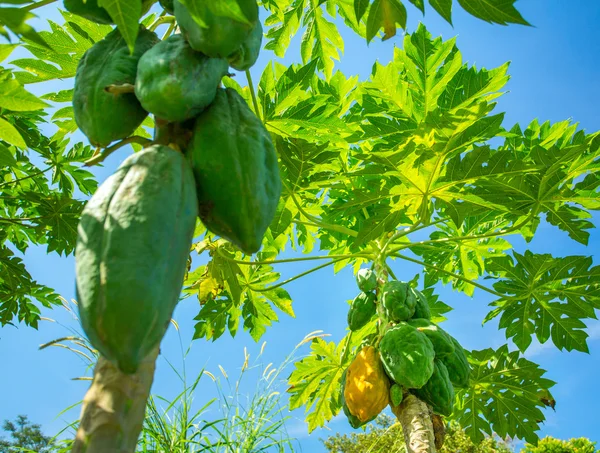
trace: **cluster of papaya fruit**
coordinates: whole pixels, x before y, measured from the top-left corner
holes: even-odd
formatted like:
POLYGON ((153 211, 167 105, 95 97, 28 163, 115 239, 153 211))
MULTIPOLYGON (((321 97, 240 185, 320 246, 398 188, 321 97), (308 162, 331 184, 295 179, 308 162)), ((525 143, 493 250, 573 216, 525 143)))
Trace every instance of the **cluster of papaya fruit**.
POLYGON ((429 405, 435 415, 448 416, 452 413, 455 399, 454 388, 463 388, 469 385, 470 367, 465 352, 459 342, 431 320, 431 312, 426 296, 406 282, 396 281, 381 282, 371 269, 360 269, 357 275, 357 283, 361 292, 353 301, 348 313, 348 324, 351 331, 360 330, 377 316, 382 328, 379 335, 362 347, 343 375, 341 396, 344 412, 355 429, 373 420, 389 404, 393 409, 401 404, 406 394, 411 393, 429 405))
MULTIPOLYGON (((234 89, 221 87, 221 81, 230 68, 248 70, 258 59, 263 35, 256 0, 239 1, 248 23, 218 14, 218 0, 195 2, 194 16, 179 0, 159 0, 166 14, 172 14, 180 32, 160 40, 154 32, 141 26, 132 52, 116 28, 83 55, 76 72, 73 102, 75 122, 94 146, 105 148, 113 142, 130 137, 150 113, 154 116, 158 132, 149 146, 127 158, 113 175, 106 180, 85 207, 79 226, 76 253, 76 276, 81 323, 93 346, 126 373, 134 373, 141 362, 162 340, 180 295, 198 216, 209 231, 230 241, 246 254, 258 252, 265 232, 275 213, 281 190, 277 155, 270 136, 263 123, 234 89)), ((65 9, 98 23, 112 23, 110 15, 94 0, 64 0, 65 9)), ((144 10, 148 10, 156 0, 144 0, 144 10)))

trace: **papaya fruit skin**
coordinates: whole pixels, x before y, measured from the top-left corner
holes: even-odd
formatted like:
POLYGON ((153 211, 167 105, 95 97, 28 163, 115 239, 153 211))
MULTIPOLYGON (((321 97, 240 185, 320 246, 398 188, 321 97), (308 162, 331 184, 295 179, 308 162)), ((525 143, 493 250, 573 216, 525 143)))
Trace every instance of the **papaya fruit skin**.
POLYGON ((133 54, 131 54, 125 41, 116 28, 103 39, 88 49, 79 62, 76 74, 73 99, 74 118, 78 126, 94 146, 106 147, 113 141, 129 137, 148 115, 133 93, 115 94, 106 92, 105 88, 110 85, 133 84, 136 76, 138 61, 143 54, 160 41, 155 33, 143 28, 139 31, 133 54))
POLYGON ((258 21, 247 38, 243 42, 239 48, 231 55, 228 58, 229 65, 233 68, 239 71, 244 71, 250 69, 256 62, 259 56, 261 48, 263 36, 263 29, 260 21, 258 21))
POLYGON ((383 336, 379 346, 381 361, 385 370, 392 381, 407 389, 421 388, 433 375, 435 354, 433 345, 427 336, 409 324, 402 322, 387 330, 383 336))
POLYGON ((196 181, 200 218, 209 231, 230 241, 245 253, 250 254, 259 250, 265 233, 275 214, 281 191, 281 185, 277 155, 269 134, 263 124, 250 109, 244 100, 235 90, 219 88, 214 101, 196 119, 187 152, 192 165, 196 181))
POLYGON ((244 12, 248 11, 247 16, 251 16, 251 24, 239 22, 229 17, 215 15, 208 5, 198 2, 197 8, 206 26, 202 27, 194 19, 185 5, 178 0, 174 0, 174 13, 182 33, 193 49, 211 57, 226 58, 233 54, 239 48, 249 35, 258 18, 258 6, 255 0, 245 0, 238 2, 244 12))
POLYGON ((344 399, 349 412, 356 417, 362 423, 366 423, 376 417, 383 410, 388 406, 390 393, 390 383, 381 363, 377 349, 372 346, 364 346, 346 370, 345 374, 344 393, 344 399))
POLYGON ((99 6, 97 0, 87 0, 84 4, 84 0, 64 0, 64 5, 65 9, 73 14, 83 17, 93 22, 100 24, 114 24, 114 22, 106 9, 99 6))
POLYGON ((375 273, 370 269, 363 268, 358 271, 356 276, 357 284, 360 290, 364 292, 368 292, 373 291, 377 288, 377 277, 375 273))
POLYGON ((343 372, 341 380, 342 384, 341 391, 341 399, 342 407, 343 411, 347 418, 352 428, 357 429, 363 426, 369 422, 375 419, 377 417, 373 417, 372 419, 363 422, 356 416, 351 413, 349 407, 348 409, 347 403, 345 397, 345 389, 346 381, 347 369, 343 372))
POLYGON ((442 361, 436 360, 434 366, 434 372, 428 382, 421 388, 413 391, 418 398, 432 406, 434 413, 445 416, 450 416, 453 411, 455 396, 454 389, 449 377, 448 371, 442 361))
POLYGON ((347 322, 351 331, 357 331, 366 325, 376 313, 376 296, 372 293, 366 293, 362 292, 353 301, 347 316, 347 322))
POLYGON ((434 347, 436 358, 439 358, 453 354, 455 350, 455 348, 452 337, 447 332, 437 325, 426 319, 421 319, 415 318, 407 322, 407 323, 423 333, 430 339, 434 347))
POLYGON ((128 374, 134 373, 143 359, 159 344, 168 326, 181 291, 196 222, 197 212, 193 175, 186 159, 182 154, 167 147, 156 145, 128 157, 114 174, 103 183, 84 208, 78 229, 78 238, 76 248, 76 283, 78 304, 82 326, 91 343, 102 355, 128 374))
POLYGON ((454 353, 440 358, 446 367, 449 375, 450 380, 455 387, 460 388, 465 388, 469 386, 471 368, 464 350, 458 341, 452 337, 452 340, 455 348, 454 353))
POLYGON ((218 86, 223 76, 227 74, 228 64, 226 60, 208 57, 192 49, 182 35, 178 34, 170 37, 154 46, 141 56, 137 68, 137 74, 135 84, 135 94, 144 109, 157 117, 170 122, 182 122, 196 116, 213 101, 216 95, 218 86))
POLYGON ((424 319, 431 320, 431 311, 427 299, 423 293, 413 288, 412 290, 416 297, 416 302, 415 311, 412 318, 424 319))
POLYGON ((387 281, 382 289, 382 302, 388 317, 391 321, 398 322, 405 321, 409 319, 414 315, 417 303, 416 296, 408 283, 399 281, 387 281))

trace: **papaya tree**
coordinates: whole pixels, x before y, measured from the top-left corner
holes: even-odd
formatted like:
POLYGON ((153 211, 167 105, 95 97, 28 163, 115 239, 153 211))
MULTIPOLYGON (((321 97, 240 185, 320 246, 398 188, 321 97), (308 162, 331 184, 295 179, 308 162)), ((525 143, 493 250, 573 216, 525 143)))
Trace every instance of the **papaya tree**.
MULTIPOLYGON (((12 59, 2 78, 11 96, 0 105, 0 155, 7 166, 0 183, 2 207, 12 230, 3 236, 3 269, 10 264, 27 278, 24 266, 11 255, 11 249, 47 243, 49 251, 76 253, 77 289, 82 325, 93 346, 101 353, 83 408, 73 452, 135 451, 161 340, 180 295, 198 297, 201 308, 195 320, 195 338, 213 340, 243 328, 257 341, 281 313, 293 316, 292 300, 284 285, 322 269, 351 267, 357 273, 357 296, 350 309, 347 336, 334 342, 314 337, 310 355, 297 363, 289 379, 291 408, 305 407, 309 431, 322 426, 343 410, 352 426, 361 427, 389 405, 401 423, 408 452, 431 453, 442 447, 446 422, 454 419, 476 443, 493 433, 535 442, 545 406, 553 406, 552 382, 540 367, 523 356, 534 339, 568 351, 587 351, 586 320, 595 318, 599 305, 600 270, 589 256, 556 256, 512 249, 511 234, 532 241, 544 221, 563 239, 587 245, 593 210, 598 209, 600 133, 587 133, 570 121, 508 125, 495 105, 509 78, 507 64, 490 70, 465 64, 454 39, 434 38, 423 23, 405 36, 390 62, 376 63, 366 81, 334 70, 344 46, 341 26, 369 41, 393 37, 398 27, 406 28, 407 11, 401 0, 270 0, 172 1, 110 0, 21 1, 0 8, 0 33, 20 44, 5 44, 0 54, 7 56, 16 48, 34 57, 12 59), (443 284, 470 297, 482 291, 495 297, 485 322, 496 318, 513 346, 467 351, 439 325, 451 309, 434 293, 443 284), (130 144, 135 152, 98 188, 90 173, 75 164, 93 167, 130 144), (273 60, 257 71, 255 63, 264 48, 283 58, 296 34, 302 33, 301 61, 287 66, 273 60), (63 25, 50 20, 46 31, 37 31, 29 24, 35 13, 60 8, 63 25), (315 262, 315 267, 283 281, 276 266, 289 262, 315 262), (37 98, 23 86, 60 81, 62 89, 37 98), (49 138, 35 132, 49 110, 56 132, 49 138), (397 272, 403 262, 418 265, 422 272, 411 280, 397 272), (49 162, 49 170, 40 170, 29 161, 29 149, 49 162), (85 205, 74 197, 74 186, 92 199, 85 205), (75 142, 80 130, 92 146, 75 142), (191 266, 200 254, 207 264, 191 266), (293 257, 279 256, 291 246, 293 257)), ((26 279, 11 283, 3 270, 0 318, 5 325, 16 318, 34 326, 40 313, 33 300, 47 306, 57 301, 51 290, 26 279)), ((509 0, 489 8, 478 0, 458 0, 469 14, 492 23, 529 25, 509 0)), ((452 0, 429 1, 436 12, 451 23, 452 0)), ((423 12, 425 1, 409 0, 423 12)))

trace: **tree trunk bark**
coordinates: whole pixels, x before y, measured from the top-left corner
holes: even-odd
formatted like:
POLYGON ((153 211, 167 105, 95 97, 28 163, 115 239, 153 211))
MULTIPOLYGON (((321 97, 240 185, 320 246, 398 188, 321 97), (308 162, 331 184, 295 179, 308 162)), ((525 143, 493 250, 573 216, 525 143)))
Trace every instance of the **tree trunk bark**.
POLYGON ((426 404, 413 395, 408 394, 400 405, 392 408, 393 413, 395 414, 402 427, 406 445, 407 453, 437 453, 434 432, 430 411, 426 404))
POLYGON ((114 365, 103 357, 99 357, 94 372, 93 382, 84 399, 79 427, 71 453, 134 453, 143 424, 147 401, 153 380, 156 360, 159 351, 157 347, 141 364, 137 372, 131 375, 123 373, 114 365))

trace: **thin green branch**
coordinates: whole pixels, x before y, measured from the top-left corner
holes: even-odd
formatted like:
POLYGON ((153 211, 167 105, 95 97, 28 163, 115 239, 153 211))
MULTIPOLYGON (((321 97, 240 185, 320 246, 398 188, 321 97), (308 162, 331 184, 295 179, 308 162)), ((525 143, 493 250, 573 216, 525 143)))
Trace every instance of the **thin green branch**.
POLYGON ((172 34, 175 29, 177 25, 176 22, 172 22, 169 27, 165 33, 162 38, 162 40, 164 40, 172 34))
POLYGON ((467 278, 451 272, 434 265, 426 263, 422 261, 402 255, 396 253, 389 256, 391 256, 405 260, 426 267, 431 268, 435 270, 446 274, 452 277, 465 282, 496 296, 506 299, 510 297, 478 283, 471 280, 467 278))
POLYGON ((41 170, 32 174, 22 178, 18 178, 14 180, 8 181, 0 184, 0 188, 1 188, 8 185, 17 183, 39 176, 52 169, 54 167, 50 166, 43 170, 41 170))
POLYGON ((137 136, 132 136, 122 140, 114 145, 105 149, 103 153, 98 153, 93 157, 84 163, 85 166, 91 166, 96 165, 102 162, 109 156, 114 152, 123 147, 129 144, 135 143, 143 145, 147 145, 152 143, 152 140, 147 139, 143 137, 137 136))
POLYGON ((250 71, 246 70, 245 72, 252 99, 255 112, 258 118, 264 123, 264 120, 262 116, 260 111, 256 94, 254 87, 253 82, 250 71))
POLYGON ((250 289, 256 292, 267 292, 276 289, 294 281, 324 268, 343 260, 347 258, 339 258, 341 259, 336 259, 318 266, 307 271, 301 273, 293 277, 283 281, 275 285, 263 288, 256 288, 249 284, 250 289))
POLYGON ((166 11, 163 10, 163 11, 155 21, 155 22, 148 27, 148 30, 153 31, 154 31, 161 25, 165 23, 174 23, 175 19, 175 17, 171 16, 166 16, 166 11))
POLYGON ((216 250, 218 255, 226 260, 237 264, 253 266, 268 265, 278 264, 299 262, 320 260, 329 259, 340 261, 340 260, 345 259, 359 258, 361 257, 368 258, 371 256, 364 254, 331 255, 316 256, 312 257, 305 257, 284 259, 278 260, 256 261, 253 262, 238 260, 228 257, 217 248, 216 250))
POLYGON ((394 253, 417 246, 422 246, 430 244, 450 242, 458 242, 476 240, 492 238, 512 234, 527 224, 532 219, 536 211, 532 211, 523 221, 516 224, 511 227, 488 233, 477 235, 461 236, 427 240, 411 243, 404 244, 391 250, 391 253, 394 253))

